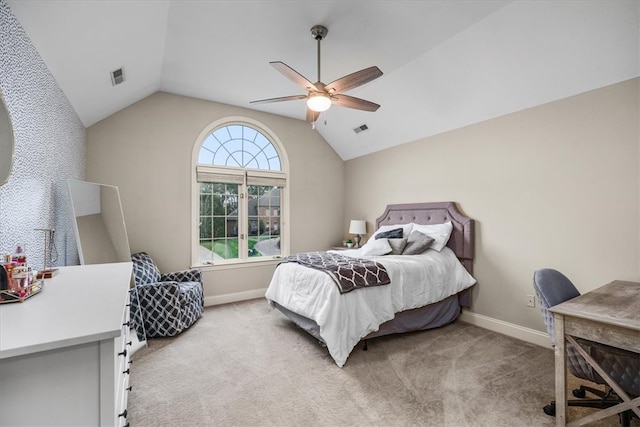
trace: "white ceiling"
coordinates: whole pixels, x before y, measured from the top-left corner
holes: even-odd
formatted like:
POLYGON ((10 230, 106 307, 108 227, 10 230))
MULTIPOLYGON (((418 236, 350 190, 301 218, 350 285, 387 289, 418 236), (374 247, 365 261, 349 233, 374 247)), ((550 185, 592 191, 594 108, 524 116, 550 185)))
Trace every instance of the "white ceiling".
POLYGON ((316 79, 316 43, 308 32, 314 24, 323 24, 330 30, 322 45, 322 80, 326 83, 347 74, 376 64, 385 74, 380 78, 348 93, 381 104, 381 108, 373 113, 334 107, 321 115, 316 128, 344 160, 640 76, 640 0, 618 1, 493 0, 481 1, 292 1, 256 0, 252 1, 126 0, 7 0, 11 8, 86 127, 159 90, 244 107, 304 120, 305 101, 250 105, 252 100, 305 93, 269 65, 269 61, 281 60, 315 83, 316 79), (126 82, 116 87, 111 86, 110 71, 124 65, 126 82), (366 123, 370 130, 356 135, 352 129, 366 123))

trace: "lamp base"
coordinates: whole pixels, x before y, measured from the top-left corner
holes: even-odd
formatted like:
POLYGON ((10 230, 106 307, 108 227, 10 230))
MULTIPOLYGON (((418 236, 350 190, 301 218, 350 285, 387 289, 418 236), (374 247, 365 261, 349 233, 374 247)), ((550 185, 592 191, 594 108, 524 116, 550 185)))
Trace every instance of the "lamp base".
POLYGON ((360 246, 361 236, 358 234, 356 234, 354 238, 355 245, 353 246, 356 248, 360 248, 360 246))

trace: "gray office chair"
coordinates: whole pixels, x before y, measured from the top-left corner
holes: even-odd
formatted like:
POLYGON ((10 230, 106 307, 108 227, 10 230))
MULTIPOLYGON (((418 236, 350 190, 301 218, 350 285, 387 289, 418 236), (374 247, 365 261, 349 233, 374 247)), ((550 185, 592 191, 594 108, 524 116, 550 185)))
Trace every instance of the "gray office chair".
MULTIPOLYGON (((622 388, 628 394, 635 397, 640 395, 640 354, 578 338, 576 340, 622 388)), ((578 400, 568 400, 568 406, 594 407, 602 409, 616 405, 621 401, 600 376, 584 359, 571 344, 567 343, 567 370, 576 377, 606 386, 605 391, 582 385, 579 389, 573 390, 573 394, 578 400), (587 391, 599 398, 585 399, 587 391)), ((553 313, 549 312, 549 308, 580 295, 578 291, 570 280, 560 272, 552 269, 541 269, 534 272, 534 287, 549 335, 553 346, 555 346, 554 324, 553 313)), ((633 411, 626 411, 619 415, 622 426, 629 426, 633 411)), ((553 401, 542 409, 548 415, 555 416, 555 402, 553 401)))

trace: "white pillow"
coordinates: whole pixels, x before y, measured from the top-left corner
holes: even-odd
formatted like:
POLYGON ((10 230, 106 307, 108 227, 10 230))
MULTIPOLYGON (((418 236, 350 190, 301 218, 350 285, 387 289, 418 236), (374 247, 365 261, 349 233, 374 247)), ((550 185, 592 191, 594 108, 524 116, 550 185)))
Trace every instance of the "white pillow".
POLYGON ((380 256, 385 255, 391 252, 392 248, 389 243, 387 239, 377 239, 369 242, 361 248, 360 256, 380 256))
POLYGON ((453 226, 450 220, 448 222, 441 224, 431 224, 425 225, 414 223, 412 223, 412 231, 418 231, 431 237, 435 239, 430 248, 439 252, 445 247, 449 239, 452 232, 453 226))
POLYGON ((375 232, 368 240, 367 244, 375 239, 376 235, 383 232, 388 231, 399 228, 403 228, 403 237, 406 239, 412 230, 412 222, 407 224, 387 225, 383 225, 377 230, 375 232))

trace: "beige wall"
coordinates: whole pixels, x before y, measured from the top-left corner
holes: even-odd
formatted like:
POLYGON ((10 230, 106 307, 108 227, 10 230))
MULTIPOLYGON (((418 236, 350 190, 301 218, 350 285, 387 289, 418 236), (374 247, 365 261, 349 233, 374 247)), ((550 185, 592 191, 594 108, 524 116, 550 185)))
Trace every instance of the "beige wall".
MULTIPOLYGON (((291 171, 291 214, 292 252, 327 248, 341 240, 347 227, 345 218, 365 218, 370 228, 388 203, 455 200, 464 212, 477 220, 475 276, 478 280, 472 312, 543 332, 544 328, 539 309, 526 308, 526 295, 532 294, 532 274, 536 268, 553 267, 565 272, 583 293, 616 278, 640 281, 640 179, 639 80, 636 79, 352 160, 343 163, 323 139, 304 122, 215 103, 159 92, 87 129, 87 180, 119 186, 132 251, 146 250, 152 253, 163 271, 184 268, 190 261, 190 166, 193 143, 204 127, 222 117, 243 115, 263 123, 276 133, 287 149, 291 171)), ((205 272, 205 292, 209 299, 264 288, 268 283, 274 265, 260 267, 209 271, 205 272)))
MULTIPOLYGON (((158 92, 94 125, 87 130, 87 180, 119 186, 130 245, 132 252, 147 251, 153 256, 162 271, 172 271, 184 268, 190 264, 191 236, 191 161, 193 147, 200 132, 214 121, 231 116, 244 116, 262 123, 275 133, 285 147, 290 164, 290 215, 291 251, 324 250, 341 240, 345 226, 343 216, 343 201, 344 163, 322 137, 305 122, 227 105, 158 92)), ((210 301, 222 295, 250 292, 266 288, 274 268, 272 263, 267 265, 221 270, 204 270, 205 296, 210 301)))
POLYGON ((559 269, 571 278, 582 293, 614 279, 640 280, 640 182, 639 79, 618 84, 355 159, 346 162, 345 218, 365 217, 370 228, 388 203, 455 200, 465 213, 476 219, 477 231, 475 275, 479 283, 475 288, 472 311, 478 314, 542 331, 544 327, 539 309, 526 308, 526 294, 533 294, 532 275, 537 268, 548 267, 559 269))

